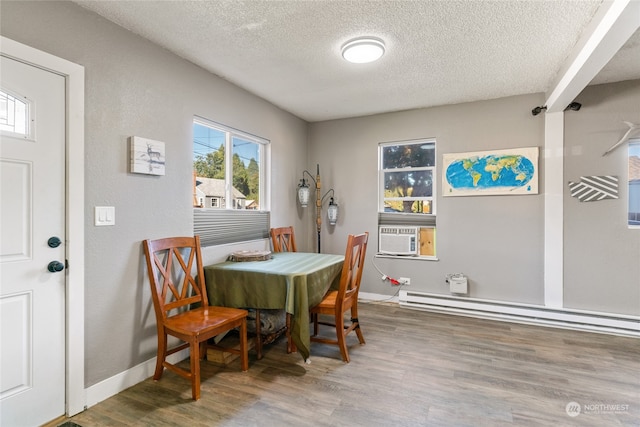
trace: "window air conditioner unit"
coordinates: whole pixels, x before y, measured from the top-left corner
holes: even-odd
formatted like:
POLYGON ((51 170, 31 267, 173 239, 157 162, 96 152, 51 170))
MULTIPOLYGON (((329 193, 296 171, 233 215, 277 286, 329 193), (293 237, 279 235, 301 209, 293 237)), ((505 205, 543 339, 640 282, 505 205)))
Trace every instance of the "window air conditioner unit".
POLYGON ((419 227, 397 226, 379 226, 379 252, 383 254, 402 255, 407 255, 414 256, 419 254, 419 238, 418 240, 419 227))

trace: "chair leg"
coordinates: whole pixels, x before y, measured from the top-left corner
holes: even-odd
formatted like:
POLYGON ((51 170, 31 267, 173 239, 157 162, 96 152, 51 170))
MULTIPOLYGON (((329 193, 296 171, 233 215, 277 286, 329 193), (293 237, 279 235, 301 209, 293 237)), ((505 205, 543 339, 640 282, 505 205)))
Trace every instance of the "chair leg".
POLYGON ((200 350, 199 360, 205 360, 207 355, 207 343, 208 342, 204 341, 200 343, 199 352, 200 350))
POLYGON ((198 400, 200 397, 200 343, 193 341, 190 344, 190 367, 191 373, 192 395, 193 400, 198 400))
POLYGON ((319 332, 318 319, 318 315, 317 313, 313 313, 312 316, 314 327, 314 331, 313 335, 316 336, 317 336, 319 332))
POLYGON ((241 367, 242 371, 248 371, 248 351, 247 334, 247 330, 246 317, 242 322, 240 326, 240 335, 241 367))
POLYGON ((336 315, 336 332, 338 344, 344 362, 349 363, 350 361, 346 344, 346 339, 344 327, 344 319, 342 313, 340 316, 336 315))
POLYGON ((156 367, 153 378, 155 380, 160 380, 163 373, 167 347, 167 337, 166 333, 158 332, 158 343, 157 356, 156 367))
POLYGON ((358 338, 359 342, 362 346, 365 342, 363 334, 359 324, 357 306, 354 305, 351 309, 351 321, 356 324, 355 331, 358 338))

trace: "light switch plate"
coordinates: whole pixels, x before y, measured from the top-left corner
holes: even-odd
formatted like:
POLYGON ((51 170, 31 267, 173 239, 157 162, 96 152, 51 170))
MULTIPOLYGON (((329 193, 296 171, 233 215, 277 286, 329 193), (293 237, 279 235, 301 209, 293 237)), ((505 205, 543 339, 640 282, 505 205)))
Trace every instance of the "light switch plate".
POLYGON ((115 225, 115 207, 111 206, 95 206, 95 226, 102 226, 115 225))

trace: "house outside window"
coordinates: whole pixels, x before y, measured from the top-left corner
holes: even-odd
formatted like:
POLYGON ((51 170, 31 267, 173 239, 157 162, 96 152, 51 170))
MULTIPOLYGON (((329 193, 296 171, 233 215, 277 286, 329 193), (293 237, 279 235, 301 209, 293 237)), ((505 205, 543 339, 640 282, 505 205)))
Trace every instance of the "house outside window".
POLYGON ((436 187, 435 180, 437 176, 436 165, 436 139, 422 139, 407 141, 389 142, 379 144, 379 198, 378 213, 379 235, 379 252, 392 255, 396 247, 399 255, 407 255, 409 251, 414 256, 435 258, 435 239, 436 187), (407 239, 407 234, 414 235, 407 239), (409 246, 404 247, 405 240, 409 246), (394 246, 401 243, 401 247, 394 246), (410 243, 415 240, 417 244, 410 243))
POLYGON ((193 183, 194 233, 200 236, 202 245, 205 246, 267 238, 269 230, 269 223, 267 175, 270 144, 268 140, 198 117, 193 120, 193 183))

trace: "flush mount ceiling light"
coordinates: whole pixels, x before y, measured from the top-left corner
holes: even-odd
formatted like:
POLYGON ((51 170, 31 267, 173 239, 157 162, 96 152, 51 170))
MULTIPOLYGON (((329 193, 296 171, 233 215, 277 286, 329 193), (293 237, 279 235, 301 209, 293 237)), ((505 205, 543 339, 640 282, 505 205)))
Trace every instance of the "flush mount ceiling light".
POLYGON ((382 40, 370 37, 362 37, 360 38, 352 39, 343 45, 342 50, 342 54, 343 58, 352 63, 366 63, 378 60, 385 53, 385 46, 382 40))

